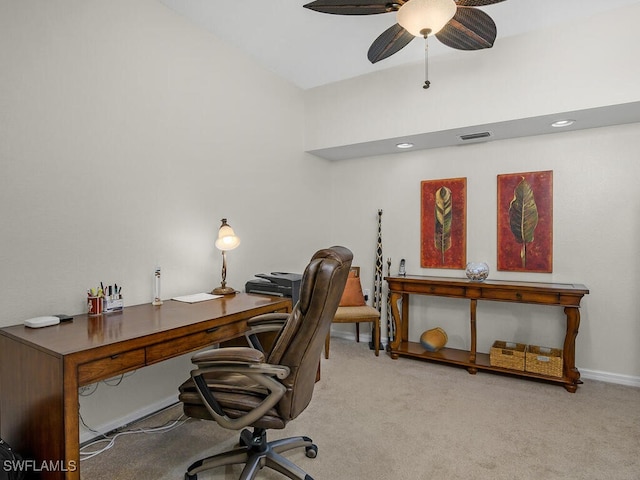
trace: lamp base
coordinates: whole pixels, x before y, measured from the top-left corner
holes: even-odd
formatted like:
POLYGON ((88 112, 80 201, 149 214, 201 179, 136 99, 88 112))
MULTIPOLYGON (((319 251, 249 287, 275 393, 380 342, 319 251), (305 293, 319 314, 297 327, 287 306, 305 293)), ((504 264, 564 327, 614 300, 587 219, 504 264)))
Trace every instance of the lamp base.
POLYGON ((228 295, 235 294, 236 292, 235 288, 229 287, 222 287, 222 286, 216 288, 212 290, 211 294, 216 295, 228 295))

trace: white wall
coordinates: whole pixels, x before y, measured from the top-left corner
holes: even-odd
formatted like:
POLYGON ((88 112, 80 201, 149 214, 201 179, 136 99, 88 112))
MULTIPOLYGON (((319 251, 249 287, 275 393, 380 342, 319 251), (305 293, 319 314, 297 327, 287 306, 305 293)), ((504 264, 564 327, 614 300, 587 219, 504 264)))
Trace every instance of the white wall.
MULTIPOLYGON (((13 325, 35 315, 83 312, 87 288, 103 283, 122 285, 126 305, 152 301, 154 267, 161 265, 163 297, 210 290, 221 283, 221 254, 213 246, 221 218, 226 216, 243 243, 228 255, 228 284, 239 289, 256 273, 278 270, 302 271, 311 253, 329 243, 327 191, 330 176, 327 162, 303 153, 303 93, 153 0, 56 0, 0 0, 0 126, 0 326, 13 325)), ((186 358, 137 372, 114 390, 101 386, 94 396, 81 399, 83 418, 93 427, 175 394, 190 368, 186 358)))

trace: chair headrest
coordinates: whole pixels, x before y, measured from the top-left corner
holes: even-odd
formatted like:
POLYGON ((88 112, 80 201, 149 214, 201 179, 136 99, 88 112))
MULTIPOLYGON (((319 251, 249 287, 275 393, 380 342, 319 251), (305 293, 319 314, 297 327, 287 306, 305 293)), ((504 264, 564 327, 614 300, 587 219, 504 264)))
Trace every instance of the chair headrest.
MULTIPOLYGON (((336 246, 320 250, 314 254, 305 270, 301 283, 301 289, 299 299, 299 307, 303 314, 307 312, 314 294, 319 294, 318 289, 327 288, 335 272, 343 270, 339 267, 346 267, 347 271, 351 264, 353 256, 352 252, 347 248, 340 246, 336 246)), ((326 295, 326 291, 322 292, 326 295)))

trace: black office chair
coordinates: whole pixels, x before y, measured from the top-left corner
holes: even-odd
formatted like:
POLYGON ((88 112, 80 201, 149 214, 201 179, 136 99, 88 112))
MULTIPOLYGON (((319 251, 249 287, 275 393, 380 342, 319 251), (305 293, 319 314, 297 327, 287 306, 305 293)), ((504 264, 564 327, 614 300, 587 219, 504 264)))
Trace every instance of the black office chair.
POLYGON ((214 349, 193 355, 192 361, 198 368, 191 372, 191 378, 181 385, 179 398, 186 416, 215 421, 226 429, 240 429, 251 426, 253 431, 246 429, 241 432, 238 447, 230 451, 211 456, 193 463, 185 474, 185 480, 196 480, 199 472, 224 465, 246 464, 239 480, 254 479, 261 468, 267 466, 292 479, 313 480, 305 472, 280 454, 293 448, 304 447, 309 458, 317 455, 317 447, 310 438, 302 436, 267 442, 266 433, 267 429, 282 429, 305 409, 311 400, 322 349, 345 285, 352 259, 352 253, 344 247, 333 247, 319 251, 313 256, 302 277, 299 300, 291 314, 266 314, 251 319, 249 337, 255 340, 255 333, 276 329, 278 333, 269 352, 264 354, 257 341, 254 347, 233 347, 214 349))

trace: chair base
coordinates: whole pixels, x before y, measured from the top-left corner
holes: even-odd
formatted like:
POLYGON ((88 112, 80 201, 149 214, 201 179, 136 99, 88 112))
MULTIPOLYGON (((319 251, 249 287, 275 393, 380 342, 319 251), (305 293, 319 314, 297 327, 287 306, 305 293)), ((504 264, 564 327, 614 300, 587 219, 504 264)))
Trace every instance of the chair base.
POLYGON ((185 474, 185 480, 197 480, 197 473, 221 466, 236 464, 246 464, 238 480, 246 480, 255 479, 258 472, 265 466, 274 470, 294 480, 314 480, 296 465, 284 457, 280 453, 299 447, 305 447, 306 457, 315 458, 317 454, 317 447, 310 438, 303 436, 293 437, 267 442, 265 429, 256 428, 253 432, 246 429, 241 432, 238 447, 232 450, 208 457, 197 461, 190 466, 185 474))

